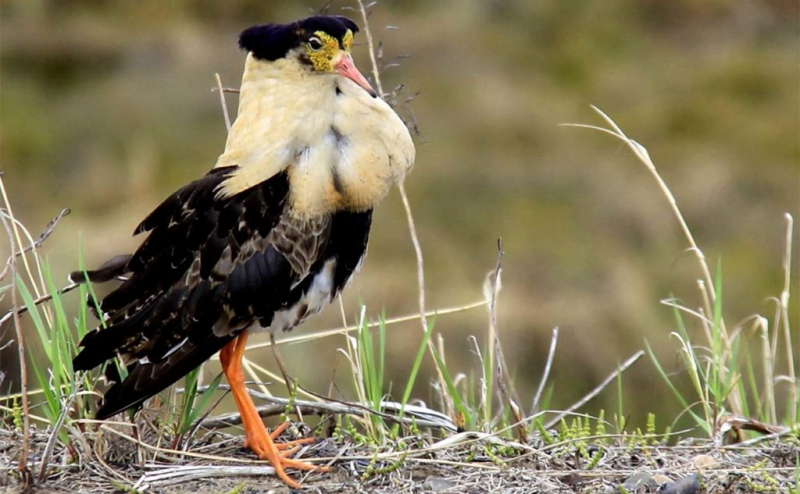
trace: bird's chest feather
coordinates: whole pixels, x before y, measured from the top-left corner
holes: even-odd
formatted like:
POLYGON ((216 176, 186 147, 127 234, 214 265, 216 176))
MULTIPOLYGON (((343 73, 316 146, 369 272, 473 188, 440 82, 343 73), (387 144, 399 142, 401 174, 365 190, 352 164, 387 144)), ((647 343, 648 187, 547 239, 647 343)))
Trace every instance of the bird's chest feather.
POLYGON ((294 214, 303 217, 312 217, 344 210, 363 211, 374 207, 386 194, 394 182, 400 179, 413 164, 414 148, 405 125, 389 106, 378 98, 374 98, 351 81, 337 76, 296 76, 292 79, 283 73, 282 77, 262 78, 249 83, 245 77, 239 115, 229 136, 225 151, 216 166, 239 165, 239 170, 221 187, 223 195, 232 195, 259 183, 286 169, 290 179, 290 205, 294 214))
POLYGON ((340 210, 362 211, 374 207, 387 193, 392 184, 405 173, 409 161, 406 155, 402 134, 407 134, 405 127, 392 111, 384 112, 374 99, 350 81, 340 79, 320 91, 318 102, 299 125, 295 138, 286 141, 294 160, 288 167, 291 185, 290 202, 293 211, 302 216, 314 216, 340 210))

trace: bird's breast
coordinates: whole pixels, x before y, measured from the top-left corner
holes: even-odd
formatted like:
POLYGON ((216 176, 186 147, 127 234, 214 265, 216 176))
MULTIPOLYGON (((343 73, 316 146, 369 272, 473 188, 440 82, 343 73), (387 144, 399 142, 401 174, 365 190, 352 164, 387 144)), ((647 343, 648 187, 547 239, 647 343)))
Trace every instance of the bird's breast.
POLYGON ((408 130, 402 121, 384 101, 370 96, 364 89, 345 79, 336 76, 331 93, 335 95, 334 99, 318 109, 312 123, 317 126, 303 144, 289 170, 292 185, 291 194, 292 209, 298 214, 311 216, 341 210, 361 211, 373 208, 387 193, 392 185, 403 176, 413 164, 414 150, 408 130))
POLYGON ((314 217, 344 210, 363 211, 374 207, 386 194, 394 182, 402 178, 414 162, 414 146, 406 126, 391 108, 380 98, 374 98, 350 80, 334 75, 297 76, 290 81, 275 77, 252 81, 245 77, 238 116, 229 136, 225 151, 216 166, 236 164, 240 168, 222 187, 223 195, 232 195, 266 180, 285 169, 290 175, 290 210, 299 217, 314 217))

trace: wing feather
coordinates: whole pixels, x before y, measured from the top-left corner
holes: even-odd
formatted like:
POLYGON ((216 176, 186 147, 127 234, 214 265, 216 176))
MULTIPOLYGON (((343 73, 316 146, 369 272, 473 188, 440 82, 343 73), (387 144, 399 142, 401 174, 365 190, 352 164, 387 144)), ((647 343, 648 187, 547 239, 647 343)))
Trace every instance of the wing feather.
POLYGON ((106 315, 109 327, 92 330, 81 342, 82 351, 74 359, 75 370, 90 369, 117 355, 129 369, 128 377, 110 388, 97 415, 103 418, 140 403, 169 385, 206 360, 256 320, 270 321, 275 311, 285 305, 294 285, 308 274, 308 259, 299 273, 287 257, 288 249, 274 245, 272 232, 284 216, 288 187, 287 175, 281 173, 264 183, 228 198, 217 197, 216 188, 233 169, 217 168, 202 178, 182 188, 164 201, 137 227, 136 233, 149 232, 148 236, 136 252, 123 262, 121 258, 97 275, 97 280, 114 278, 120 272, 130 273, 130 277, 102 300, 101 309, 106 315))
POLYGON ((131 276, 101 302, 109 326, 105 329, 98 328, 88 333, 81 343, 82 350, 74 360, 75 370, 91 369, 116 356, 120 356, 129 373, 123 381, 114 371, 116 366, 109 366, 106 374, 116 381, 107 392, 96 416, 102 419, 139 404, 176 381, 209 358, 255 321, 268 328, 277 312, 292 313, 287 330, 321 308, 320 300, 330 302, 357 270, 365 254, 372 214, 370 210, 362 212, 341 212, 315 220, 299 220, 287 213, 288 181, 286 174, 282 173, 255 187, 231 197, 218 197, 215 190, 231 170, 215 169, 211 173, 179 190, 155 209, 137 228, 137 232, 149 232, 149 236, 132 256, 120 258, 97 271, 97 279, 113 279, 122 271, 131 276), (320 276, 331 276, 324 284, 326 292, 307 297, 315 290, 320 276))

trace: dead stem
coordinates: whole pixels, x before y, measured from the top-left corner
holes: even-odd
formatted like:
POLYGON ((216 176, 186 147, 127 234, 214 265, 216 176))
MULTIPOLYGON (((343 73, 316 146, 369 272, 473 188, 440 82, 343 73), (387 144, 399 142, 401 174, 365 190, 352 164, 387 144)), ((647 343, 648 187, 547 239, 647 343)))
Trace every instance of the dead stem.
MULTIPOLYGON (((12 310, 14 325, 17 338, 17 342, 20 371, 20 383, 22 398, 23 432, 22 445, 20 449, 17 467, 23 486, 23 491, 33 486, 33 478, 30 470, 27 465, 29 449, 30 420, 29 413, 29 406, 27 390, 28 385, 24 334, 22 330, 19 314, 16 310, 12 310)), ((7 233, 11 254, 8 265, 11 276, 10 287, 12 305, 15 309, 18 305, 17 294, 17 281, 16 260, 17 244, 10 224, 5 214, 1 214, 0 219, 7 233)), ((13 218, 3 182, 0 176, 0 189, 2 189, 5 209, 13 222, 13 218)))
POLYGON ((62 405, 61 412, 58 417, 56 423, 52 425, 52 429, 44 450, 41 460, 38 480, 41 484, 45 480, 49 461, 58 438, 58 435, 68 415, 71 410, 71 406, 78 392, 79 387, 76 387, 74 391, 62 405))
MULTIPOLYGON (((410 424, 415 423, 420 426, 439 428, 455 432, 456 426, 446 416, 436 411, 418 406, 406 405, 403 417, 389 413, 382 413, 360 405, 356 403, 350 403, 316 395, 314 396, 327 401, 321 402, 273 397, 248 389, 249 393, 256 398, 267 401, 272 403, 257 407, 260 417, 266 417, 279 415, 285 412, 287 404, 292 404, 303 413, 311 415, 332 414, 346 414, 364 417, 371 415, 378 416, 389 421, 410 424)), ((234 412, 202 420, 201 427, 209 429, 227 427, 242 424, 240 413, 234 412)), ((399 413, 402 407, 401 403, 382 401, 380 408, 399 413)), ((209 388, 205 386, 197 389, 198 394, 204 392, 209 388)), ((228 385, 219 385, 218 390, 228 390, 228 385)))
MULTIPOLYGON (((362 0, 357 0, 362 18, 365 35, 372 68, 373 78, 380 97, 384 100, 384 94, 380 77, 380 70, 378 66, 377 59, 370 27, 368 20, 369 14, 368 16, 367 9, 362 0)), ((374 1, 371 6, 375 4, 374 1)))

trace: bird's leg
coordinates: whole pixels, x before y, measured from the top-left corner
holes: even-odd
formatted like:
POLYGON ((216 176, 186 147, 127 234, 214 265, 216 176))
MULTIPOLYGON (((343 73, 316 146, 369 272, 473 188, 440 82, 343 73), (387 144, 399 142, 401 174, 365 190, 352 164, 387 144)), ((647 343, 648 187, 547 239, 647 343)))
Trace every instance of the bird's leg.
MULTIPOLYGON (((277 476, 290 487, 299 488, 300 484, 291 479, 285 472, 285 468, 289 467, 301 470, 312 470, 329 471, 329 467, 320 467, 308 463, 290 459, 281 455, 280 450, 297 443, 288 443, 281 449, 274 443, 273 438, 267 431, 244 384, 244 376, 241 366, 241 361, 247 341, 247 334, 243 333, 226 345, 220 352, 220 360, 242 419, 245 432, 245 446, 257 454, 259 458, 268 460, 275 470, 277 476)), ((282 425, 275 430, 280 434, 286 426, 282 425)))

